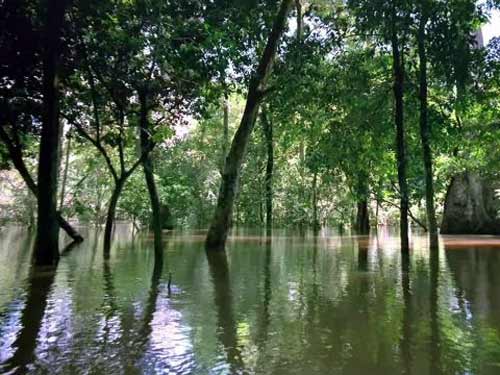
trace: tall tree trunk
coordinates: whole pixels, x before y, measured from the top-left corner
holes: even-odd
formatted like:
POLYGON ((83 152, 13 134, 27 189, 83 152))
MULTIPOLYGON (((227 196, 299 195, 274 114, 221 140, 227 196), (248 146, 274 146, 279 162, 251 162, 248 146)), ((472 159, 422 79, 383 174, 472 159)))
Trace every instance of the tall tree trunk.
POLYGON ((365 173, 360 173, 356 191, 357 195, 357 202, 356 217, 355 230, 360 234, 365 235, 369 234, 370 229, 369 214, 368 203, 369 191, 369 187, 367 183, 368 177, 365 173))
POLYGON ((237 192, 241 168, 246 152, 249 140, 254 126, 260 103, 264 95, 267 82, 269 77, 279 41, 286 28, 288 13, 293 0, 282 0, 279 12, 276 18, 266 46, 255 75, 251 81, 248 92, 245 110, 239 127, 234 137, 226 160, 216 209, 207 235, 206 244, 207 249, 220 250, 224 249, 229 229, 233 208, 234 200, 237 192))
POLYGON ((125 183, 125 178, 122 177, 116 181, 109 204, 106 219, 104 235, 104 254, 105 258, 109 258, 110 253, 112 232, 115 219, 116 210, 117 204, 125 183))
POLYGON ((318 216, 318 212, 317 181, 317 173, 316 170, 313 174, 312 195, 313 217, 313 230, 314 232, 318 232, 320 228, 320 225, 318 216))
POLYGON ((265 138, 267 155, 267 159, 265 181, 265 191, 266 213, 266 228, 269 235, 272 230, 273 220, 273 183, 274 161, 274 154, 273 131, 273 124, 269 120, 265 106, 263 106, 261 110, 261 120, 263 127, 265 138))
MULTIPOLYGON (((418 48, 420 72, 419 76, 420 106, 420 131, 423 155, 426 196, 426 208, 430 246, 431 250, 438 250, 438 238, 437 223, 435 214, 434 199, 433 174, 432 169, 432 152, 430 144, 431 135, 428 119, 428 102, 427 67, 427 59, 425 41, 425 25, 427 21, 427 17, 423 13, 419 24, 418 39, 418 48)), ((426 11, 422 9, 422 13, 426 11)))
POLYGON ((59 248, 58 244, 59 234, 59 226, 57 218, 57 197, 58 161, 60 142, 59 103, 59 84, 57 74, 61 31, 63 23, 66 4, 65 0, 48 0, 45 32, 45 39, 43 55, 43 114, 39 158, 38 179, 40 183, 38 187, 38 207, 37 234, 33 256, 35 264, 42 265, 52 265, 58 262, 59 255, 59 248))
POLYGON ((400 222, 401 252, 409 252, 408 225, 408 213, 409 205, 408 190, 406 174, 406 152, 404 124, 404 70, 402 52, 400 51, 398 38, 395 29, 392 36, 392 48, 393 62, 394 80, 395 114, 397 162, 398 178, 400 193, 400 222))
POLYGON ((369 218, 368 202, 366 198, 362 198, 357 201, 356 225, 356 231, 360 234, 364 235, 369 234, 370 229, 369 218))
MULTIPOLYGON (((36 198, 38 198, 38 188, 36 184, 28 170, 23 160, 21 152, 11 141, 4 129, 0 128, 0 137, 6 146, 9 153, 9 156, 15 167, 23 179, 29 190, 33 193, 36 198)), ((56 212, 57 220, 59 225, 74 241, 79 242, 83 242, 83 237, 61 216, 59 212, 56 212)))
MULTIPOLYGON (((154 246, 156 255, 162 251, 162 228, 161 207, 153 172, 153 164, 151 158, 151 154, 148 152, 147 156, 143 158, 142 163, 152 211, 152 227, 154 235, 154 246)), ((143 154, 152 148, 151 130, 149 126, 148 118, 147 93, 141 91, 139 93, 140 109, 140 129, 141 151, 143 154)))
POLYGON ((229 140, 229 100, 227 90, 224 92, 223 111, 223 140, 222 144, 220 170, 221 175, 223 175, 225 162, 227 156, 229 140))
POLYGON ((68 134, 68 139, 66 145, 66 150, 64 166, 63 174, 61 184, 61 188, 59 206, 59 210, 62 210, 64 204, 65 192, 69 168, 69 158, 71 150, 71 134, 68 134))

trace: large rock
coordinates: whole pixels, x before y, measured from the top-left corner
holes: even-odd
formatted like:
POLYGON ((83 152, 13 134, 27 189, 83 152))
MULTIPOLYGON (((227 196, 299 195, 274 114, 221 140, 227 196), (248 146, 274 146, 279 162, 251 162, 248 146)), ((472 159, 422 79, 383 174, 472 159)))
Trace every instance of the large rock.
POLYGON ((495 186, 492 182, 485 179, 474 173, 467 172, 458 175, 453 178, 447 192, 444 209, 443 218, 441 229, 441 234, 500 234, 500 221, 498 214, 500 207, 500 202, 498 198, 495 194, 495 186))

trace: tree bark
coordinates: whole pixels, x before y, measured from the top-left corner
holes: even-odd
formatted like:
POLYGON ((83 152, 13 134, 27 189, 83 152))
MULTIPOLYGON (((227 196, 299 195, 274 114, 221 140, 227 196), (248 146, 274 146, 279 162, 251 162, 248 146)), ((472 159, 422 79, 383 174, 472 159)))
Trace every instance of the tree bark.
POLYGON ((500 234, 500 219, 497 218, 497 213, 500 208, 500 200, 495 193, 498 187, 494 182, 483 178, 477 174, 470 172, 464 172, 454 176, 447 191, 444 206, 443 219, 441 225, 441 233, 446 234, 489 234, 496 235, 500 234))
POLYGON ((268 233, 272 232, 273 218, 273 184, 274 162, 274 155, 273 132, 273 124, 269 120, 267 116, 267 112, 265 107, 262 107, 261 112, 261 120, 263 127, 265 137, 267 157, 265 180, 265 186, 266 218, 266 228, 268 233))
POLYGON ((59 100, 58 64, 61 31, 63 24, 66 2, 62 0, 48 0, 45 30, 45 39, 43 55, 43 111, 38 172, 38 207, 37 232, 35 246, 33 254, 35 264, 42 265, 51 265, 56 264, 59 258, 59 248, 58 244, 59 234, 59 226, 57 218, 57 199, 58 159, 60 143, 59 100))
POLYGON ((234 137, 226 160, 216 209, 207 235, 206 244, 206 249, 220 250, 224 249, 229 229, 235 197, 237 192, 242 163, 245 156, 249 140, 254 126, 260 103, 265 93, 266 86, 272 67, 279 41, 286 28, 288 13, 293 0, 282 0, 279 12, 276 18, 266 46, 255 75, 251 81, 248 92, 245 110, 239 127, 234 137))
POLYGON ((227 90, 224 92, 223 111, 223 140, 221 154, 220 172, 223 176, 225 161, 227 154, 228 147, 229 141, 229 100, 227 90))
POLYGON ((104 237, 104 250, 103 250, 105 258, 109 258, 110 253, 112 232, 113 227, 115 218, 117 204, 125 183, 126 178, 121 178, 115 182, 115 186, 109 203, 108 209, 105 226, 104 237))
MULTIPOLYGON (((3 142, 7 148, 10 158, 14 166, 20 175, 23 179, 29 190, 38 198, 38 188, 26 166, 23 160, 21 152, 11 141, 4 129, 0 128, 0 138, 3 142)), ((57 220, 60 226, 74 241, 79 242, 83 242, 83 237, 61 216, 59 212, 57 212, 57 220)))
POLYGON ((140 110, 140 131, 141 153, 147 153, 147 156, 143 159, 142 163, 152 211, 152 221, 151 225, 154 233, 154 245, 155 253, 157 254, 162 252, 162 226, 161 207, 153 172, 153 164, 151 159, 151 155, 147 150, 151 150, 153 145, 151 137, 151 131, 148 119, 148 114, 147 93, 142 91, 139 92, 140 110))
POLYGON ((59 210, 62 210, 64 203, 65 193, 65 189, 67 181, 69 166, 69 158, 71 150, 71 134, 68 134, 68 138, 66 146, 65 162, 64 163, 63 178, 61 184, 61 189, 59 205, 59 210))
POLYGON ((426 10, 422 9, 421 19, 419 24, 418 39, 418 49, 420 72, 419 76, 420 122, 420 132, 423 155, 425 183, 426 208, 429 236, 430 250, 438 250, 438 234, 434 203, 434 196, 432 158, 432 152, 430 144, 431 135, 428 119, 428 95, 427 72, 427 58, 425 42, 425 25, 427 21, 427 17, 423 14, 426 10))
POLYGON ((313 230, 314 232, 318 232, 320 228, 320 225, 318 216, 318 212, 317 181, 317 173, 316 170, 313 174, 312 195, 313 217, 313 230))
POLYGON ((395 116, 396 138, 396 146, 397 162, 398 178, 400 193, 400 222, 401 252, 409 252, 408 225, 408 213, 409 205, 408 190, 406 174, 406 150, 404 124, 404 68, 403 64, 402 53, 399 48, 399 43, 396 31, 394 29, 392 37, 392 50, 393 60, 394 82, 393 88, 395 100, 395 116))
POLYGON ((368 201, 369 195, 368 176, 363 172, 359 174, 358 178, 356 191, 357 199, 356 215, 355 230, 360 234, 365 235, 369 234, 370 229, 369 214, 368 201))
POLYGON ((357 203, 356 226, 356 231, 360 234, 365 235, 369 234, 370 229, 369 218, 368 202, 366 198, 358 199, 357 203))

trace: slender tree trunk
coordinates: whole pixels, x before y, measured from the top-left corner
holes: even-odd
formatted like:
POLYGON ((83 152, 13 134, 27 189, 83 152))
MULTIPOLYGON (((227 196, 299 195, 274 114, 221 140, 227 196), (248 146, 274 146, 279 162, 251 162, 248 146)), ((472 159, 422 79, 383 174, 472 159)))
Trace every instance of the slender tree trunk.
POLYGON ((110 253, 112 232, 115 219, 116 210, 117 204, 125 183, 125 178, 122 177, 115 182, 115 186, 109 203, 105 226, 104 237, 104 254, 105 258, 109 258, 110 253))
POLYGON ((223 175, 225 162, 227 156, 229 141, 229 100, 227 90, 224 92, 223 113, 223 140, 221 154, 221 162, 220 169, 221 175, 223 175))
POLYGON ((35 264, 42 265, 52 265, 57 263, 59 256, 59 248, 58 244, 59 234, 59 226, 57 218, 57 197, 58 159, 60 143, 59 102, 59 84, 57 74, 61 31, 65 12, 66 0, 48 0, 45 32, 45 42, 43 56, 43 114, 39 158, 38 179, 39 183, 38 200, 37 233, 33 256, 35 264))
POLYGON ((357 203, 356 226, 356 231, 360 234, 364 235, 369 234, 370 229, 369 218, 368 202, 366 198, 360 198, 357 203))
POLYGON ((369 234, 370 229, 369 214, 368 203, 369 191, 369 187, 367 183, 368 177, 365 173, 360 173, 359 178, 357 185, 357 202, 356 217, 355 230, 360 234, 365 235, 369 234))
POLYGON ((272 230, 273 220, 273 184, 274 162, 274 154, 273 131, 273 124, 269 120, 265 106, 263 106, 261 112, 261 117, 265 138, 266 143, 267 159, 265 180, 266 212, 266 228, 269 235, 272 230))
POLYGON ((279 12, 276 18, 266 46, 255 75, 251 81, 248 92, 245 110, 239 127, 234 137, 226 160, 216 209, 207 235, 206 244, 207 249, 220 250, 224 249, 229 229, 235 197, 237 192, 241 168, 246 152, 249 140, 254 126, 260 103, 265 93, 266 86, 272 67, 279 41, 286 28, 288 13, 293 0, 282 0, 279 12))
POLYGON ((313 173, 312 195, 313 216, 313 230, 314 232, 318 232, 320 228, 320 226, 318 216, 318 208, 317 187, 317 172, 313 173))
MULTIPOLYGON (((0 137, 6 146, 9 153, 9 156, 15 167, 23 179, 28 188, 33 194, 36 197, 38 197, 38 188, 27 168, 23 160, 22 155, 20 151, 17 147, 13 145, 8 136, 2 128, 0 128, 0 137)), ((74 241, 79 242, 83 242, 83 237, 61 216, 59 212, 57 212, 57 220, 60 226, 74 241)))
POLYGON ((64 164, 63 177, 61 184, 61 188, 59 206, 59 210, 62 210, 64 204, 65 192, 69 168, 69 158, 71 150, 71 136, 69 133, 66 148, 65 160, 64 164))
MULTIPOLYGON (((162 237, 161 206, 154 178, 153 165, 150 152, 144 159, 142 163, 152 211, 152 227, 154 235, 154 243, 155 253, 159 253, 162 252, 162 237)), ((139 93, 140 109, 140 129, 141 151, 143 154, 152 148, 151 131, 148 120, 147 95, 144 91, 139 93)))
POLYGON ((420 90, 420 131, 423 155, 426 193, 426 209, 428 225, 430 246, 431 250, 438 250, 438 238, 437 223, 435 214, 434 199, 434 194, 432 164, 432 152, 430 144, 431 140, 430 128, 428 120, 428 96, 427 73, 427 59, 425 41, 425 25, 427 21, 427 17, 422 14, 422 19, 420 20, 418 36, 418 48, 420 71, 419 79, 420 83, 419 92, 420 90))
POLYGON ((408 190, 406 174, 406 151, 404 127, 404 70, 403 61, 396 32, 394 31, 392 37, 392 49, 393 61, 394 81, 395 113, 397 164, 399 188, 400 190, 400 225, 401 247, 402 252, 409 252, 408 226, 408 213, 409 205, 408 190))

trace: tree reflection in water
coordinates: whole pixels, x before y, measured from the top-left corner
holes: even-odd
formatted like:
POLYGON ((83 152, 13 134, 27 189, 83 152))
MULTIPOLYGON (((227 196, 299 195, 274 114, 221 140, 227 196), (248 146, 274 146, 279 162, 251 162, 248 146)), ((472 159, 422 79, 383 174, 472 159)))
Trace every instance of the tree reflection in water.
POLYGON ((30 273, 26 302, 22 315, 20 323, 22 327, 13 345, 16 348, 13 356, 5 365, 6 369, 15 373, 21 374, 27 372, 29 364, 33 362, 35 358, 35 351, 37 344, 37 339, 46 309, 48 298, 55 280, 56 271, 56 267, 39 267, 33 266, 30 273))
POLYGON ((217 312, 217 325, 218 329, 217 336, 224 349, 228 363, 230 367, 230 374, 242 373, 244 366, 238 344, 236 324, 233 311, 233 300, 232 296, 228 263, 225 251, 206 251, 209 269, 213 284, 214 292, 214 301, 217 312))
POLYGON ((439 255, 439 251, 433 250, 435 251, 430 251, 430 324, 431 332, 429 349, 430 347, 430 375, 437 375, 442 373, 441 361, 440 334, 439 309, 439 274, 440 270, 439 263, 440 256, 439 255))
POLYGON ((403 300, 404 302, 403 309, 402 335, 400 344, 401 348, 401 354, 404 374, 411 374, 412 356, 411 348, 412 330, 412 300, 411 293, 410 274, 411 266, 409 253, 403 252, 401 255, 401 272, 402 284, 403 300))

